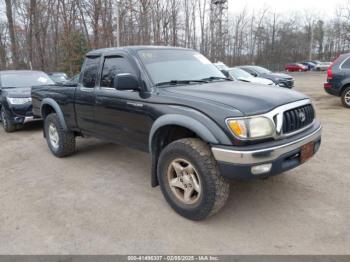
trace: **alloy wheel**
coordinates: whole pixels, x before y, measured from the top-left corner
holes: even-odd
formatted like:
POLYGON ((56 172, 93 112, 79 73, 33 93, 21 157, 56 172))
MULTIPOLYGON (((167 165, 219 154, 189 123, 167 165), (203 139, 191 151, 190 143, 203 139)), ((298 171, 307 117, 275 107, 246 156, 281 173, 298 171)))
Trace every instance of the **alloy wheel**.
POLYGON ((49 126, 48 131, 48 133, 50 141, 51 144, 54 149, 58 149, 59 145, 59 137, 58 132, 56 127, 52 122, 49 126))
POLYGON ((170 164, 168 168, 167 175, 168 181, 171 191, 175 196, 181 203, 189 205, 194 204, 198 201, 201 196, 202 192, 202 188, 199 174, 194 167, 190 162, 184 159, 174 159, 170 164))
POLYGON ((345 94, 344 99, 345 103, 350 106, 350 90, 345 94))
POLYGON ((1 118, 4 128, 6 129, 8 124, 7 121, 6 116, 4 110, 1 110, 1 118))

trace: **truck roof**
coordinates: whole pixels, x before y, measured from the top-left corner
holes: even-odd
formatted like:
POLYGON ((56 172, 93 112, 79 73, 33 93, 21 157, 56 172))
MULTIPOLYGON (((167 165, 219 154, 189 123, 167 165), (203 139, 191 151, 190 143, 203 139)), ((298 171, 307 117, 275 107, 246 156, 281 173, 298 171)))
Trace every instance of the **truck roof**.
POLYGON ((96 56, 108 53, 109 54, 119 51, 131 51, 135 52, 140 50, 153 49, 165 49, 184 50, 192 50, 187 48, 168 46, 156 46, 144 45, 141 45, 137 46, 130 46, 116 47, 97 49, 93 50, 87 53, 87 56, 96 56))

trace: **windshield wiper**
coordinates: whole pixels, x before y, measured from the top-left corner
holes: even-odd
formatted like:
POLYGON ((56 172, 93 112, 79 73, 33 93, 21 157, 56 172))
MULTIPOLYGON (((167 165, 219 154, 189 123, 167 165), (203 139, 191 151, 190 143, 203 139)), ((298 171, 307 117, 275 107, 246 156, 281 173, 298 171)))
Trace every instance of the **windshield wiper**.
POLYGON ((210 77, 202 79, 200 80, 209 81, 222 80, 233 81, 232 79, 225 77, 220 77, 212 76, 214 77, 210 77))
POLYGON ((200 80, 172 80, 170 81, 157 83, 155 86, 159 86, 172 85, 178 85, 185 84, 187 85, 193 83, 208 83, 208 81, 204 79, 200 80))

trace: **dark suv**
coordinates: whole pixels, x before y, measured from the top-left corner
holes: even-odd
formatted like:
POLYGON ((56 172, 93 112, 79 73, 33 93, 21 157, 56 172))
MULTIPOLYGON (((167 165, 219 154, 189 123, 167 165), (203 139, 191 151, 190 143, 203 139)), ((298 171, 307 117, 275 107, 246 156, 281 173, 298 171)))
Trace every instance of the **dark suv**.
POLYGON ((0 71, 0 118, 3 127, 6 132, 13 132, 24 124, 28 122, 39 120, 41 120, 33 116, 31 94, 31 86, 49 85, 53 85, 55 83, 45 73, 40 71, 20 70, 10 70, 8 71, 0 71))
POLYGON ((327 81, 324 85, 325 91, 330 94, 336 96, 341 97, 342 102, 345 107, 350 108, 350 52, 339 56, 333 63, 329 68, 327 72, 327 81))

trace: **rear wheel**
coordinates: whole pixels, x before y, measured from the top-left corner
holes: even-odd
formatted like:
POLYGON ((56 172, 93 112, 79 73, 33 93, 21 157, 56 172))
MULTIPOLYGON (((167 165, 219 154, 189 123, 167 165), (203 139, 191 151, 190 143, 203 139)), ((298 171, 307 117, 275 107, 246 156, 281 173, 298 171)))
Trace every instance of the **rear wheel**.
POLYGON ((64 130, 58 117, 54 112, 46 117, 44 124, 45 134, 48 145, 52 153, 57 157, 64 157, 72 154, 75 150, 75 136, 73 132, 67 131, 64 130))
POLYGON ((343 91, 342 96, 342 102, 345 107, 350 108, 350 87, 348 87, 343 91))
POLYGON ((158 173, 158 178, 163 195, 172 208, 179 214, 191 220, 202 220, 216 213, 224 206, 229 194, 229 184, 224 178, 220 176, 216 162, 212 155, 208 145, 199 139, 181 139, 170 144, 163 150, 159 158, 158 173))
POLYGON ((9 132, 14 132, 16 129, 16 125, 12 124, 8 115, 3 107, 1 109, 1 117, 2 125, 5 131, 6 132, 11 133, 9 132))

